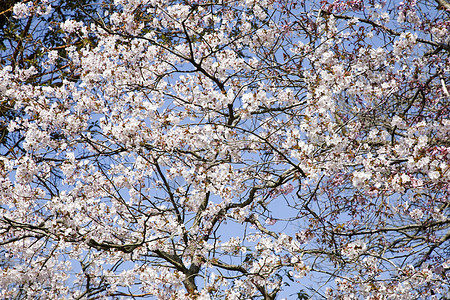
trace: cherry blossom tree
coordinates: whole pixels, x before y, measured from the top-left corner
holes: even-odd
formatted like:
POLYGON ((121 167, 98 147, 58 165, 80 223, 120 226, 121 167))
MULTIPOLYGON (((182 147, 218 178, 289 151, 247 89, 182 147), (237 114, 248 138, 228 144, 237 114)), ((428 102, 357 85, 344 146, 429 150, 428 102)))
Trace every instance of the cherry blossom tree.
POLYGON ((2 144, 0 162, 0 297, 7 299, 277 299, 286 298, 385 299, 449 298, 450 259, 450 135, 449 52, 450 4, 447 0, 388 2, 379 1, 195 0, 121 0, 97 2, 84 1, 61 7, 64 1, 40 0, 15 2, 7 10, 21 35, 2 50, 0 77, 1 111, 9 113, 2 121, 10 142, 2 144), (37 37, 52 36, 49 42, 37 37))
MULTIPOLYGON (((52 1, 51 7, 48 2, 37 3, 33 9, 31 3, 23 3, 19 0, 5 0, 0 3, 0 62, 2 66, 9 66, 12 70, 33 68, 34 75, 27 77, 27 83, 52 86, 60 83, 60 75, 69 80, 77 80, 64 72, 66 60, 64 60, 67 54, 64 49, 70 45, 81 47, 88 43, 95 44, 95 40, 92 36, 88 39, 73 39, 68 44, 60 27, 60 23, 70 19, 90 21, 89 15, 102 8, 97 5, 90 5, 91 0, 84 0, 52 1), (51 64, 44 62, 50 57, 55 61, 51 64), (83 10, 75 9, 78 5, 83 5, 83 10)), ((0 141, 7 149, 20 148, 20 143, 23 139, 19 132, 9 132, 7 128, 10 121, 22 116, 22 110, 14 108, 14 98, 4 97, 1 104, 0 115, 0 141)))

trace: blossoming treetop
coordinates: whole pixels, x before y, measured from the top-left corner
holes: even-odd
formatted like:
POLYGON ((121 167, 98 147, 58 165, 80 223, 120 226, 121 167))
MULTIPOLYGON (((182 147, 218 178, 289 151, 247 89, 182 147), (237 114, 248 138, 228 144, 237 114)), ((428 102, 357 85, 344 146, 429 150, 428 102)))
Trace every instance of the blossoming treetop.
POLYGON ((448 91, 450 6, 446 0, 393 3, 374 1, 310 1, 114 0, 62 7, 61 1, 19 2, 8 8, 8 22, 15 31, 2 51, 0 89, 2 121, 0 220, 0 294, 2 298, 83 299, 133 297, 167 299, 273 299, 297 292, 298 298, 332 298, 407 299, 449 296, 449 267, 450 96, 448 91), (44 32, 48 39, 38 39, 44 32))

